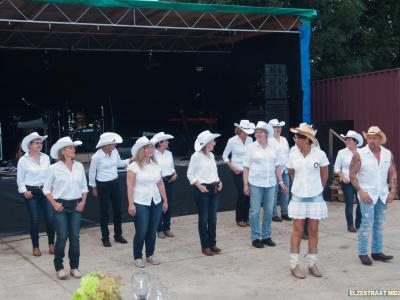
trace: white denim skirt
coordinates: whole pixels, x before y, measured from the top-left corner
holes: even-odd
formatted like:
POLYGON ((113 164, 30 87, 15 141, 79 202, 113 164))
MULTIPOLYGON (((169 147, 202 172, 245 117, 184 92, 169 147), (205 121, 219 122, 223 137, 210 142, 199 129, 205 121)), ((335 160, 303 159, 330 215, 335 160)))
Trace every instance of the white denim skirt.
POLYGON ((292 195, 292 199, 289 203, 288 210, 289 217, 296 219, 303 219, 307 218, 320 220, 328 217, 328 212, 326 203, 321 194, 313 197, 307 197, 303 198, 292 195))

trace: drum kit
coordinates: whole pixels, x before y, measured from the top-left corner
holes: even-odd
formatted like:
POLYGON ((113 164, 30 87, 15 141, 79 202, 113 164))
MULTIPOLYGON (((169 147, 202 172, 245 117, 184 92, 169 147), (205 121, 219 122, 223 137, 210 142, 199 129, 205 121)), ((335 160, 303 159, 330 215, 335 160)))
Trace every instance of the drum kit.
POLYGON ((44 132, 42 133, 49 136, 50 141, 45 141, 52 143, 64 136, 69 136, 74 140, 80 140, 83 142, 82 146, 77 148, 78 152, 92 152, 96 150, 95 147, 101 135, 104 131, 104 110, 103 106, 100 106, 100 113, 89 114, 84 111, 77 111, 75 112, 67 108, 63 111, 48 111, 38 119, 24 122, 17 122, 17 129, 23 129, 26 134, 30 133, 32 131, 39 130, 44 132))
POLYGON ((95 147, 101 135, 104 131, 104 110, 102 105, 100 108, 101 110, 100 117, 97 116, 93 117, 94 116, 89 117, 86 113, 82 111, 74 112, 67 110, 67 127, 68 135, 74 140, 80 140, 83 142, 82 146, 77 149, 81 152, 90 152, 95 150, 95 147))

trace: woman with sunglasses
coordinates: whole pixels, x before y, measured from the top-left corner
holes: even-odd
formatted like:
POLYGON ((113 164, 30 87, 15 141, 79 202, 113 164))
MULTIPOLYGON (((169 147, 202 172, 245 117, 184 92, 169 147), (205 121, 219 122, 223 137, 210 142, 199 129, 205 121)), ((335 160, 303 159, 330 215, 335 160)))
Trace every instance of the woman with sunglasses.
POLYGON ((305 219, 308 219, 308 252, 307 256, 309 273, 315 277, 323 277, 316 264, 318 260, 317 254, 319 221, 328 217, 327 207, 322 195, 325 186, 328 178, 328 168, 329 162, 325 153, 319 149, 317 139, 315 138, 316 132, 310 125, 303 123, 298 127, 289 129, 294 133, 295 146, 290 150, 288 166, 290 176, 293 183, 291 188, 292 196, 288 209, 289 213, 289 217, 293 218, 293 227, 290 244, 291 249, 290 258, 290 269, 293 276, 300 279, 306 278, 299 266, 299 255, 300 245, 304 230, 305 219))

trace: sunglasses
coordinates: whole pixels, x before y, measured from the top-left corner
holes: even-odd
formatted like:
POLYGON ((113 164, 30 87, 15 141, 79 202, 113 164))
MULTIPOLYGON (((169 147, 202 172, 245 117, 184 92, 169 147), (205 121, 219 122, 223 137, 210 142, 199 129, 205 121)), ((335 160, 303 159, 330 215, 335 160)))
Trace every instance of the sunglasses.
POLYGON ((308 137, 304 137, 306 136, 296 134, 293 138, 294 141, 303 140, 304 140, 308 137))

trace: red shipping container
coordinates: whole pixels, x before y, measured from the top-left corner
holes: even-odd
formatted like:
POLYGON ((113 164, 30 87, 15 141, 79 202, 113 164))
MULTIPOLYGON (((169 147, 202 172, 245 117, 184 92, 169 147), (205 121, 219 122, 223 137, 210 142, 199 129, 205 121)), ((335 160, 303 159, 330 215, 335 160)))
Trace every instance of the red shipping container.
POLYGON ((362 74, 353 75, 323 80, 314 81, 311 86, 312 92, 312 113, 314 121, 323 121, 354 120, 355 130, 359 132, 366 131, 371 125, 378 125, 387 136, 389 142, 384 146, 391 150, 394 155, 396 161, 400 162, 400 68, 394 69, 362 74))

